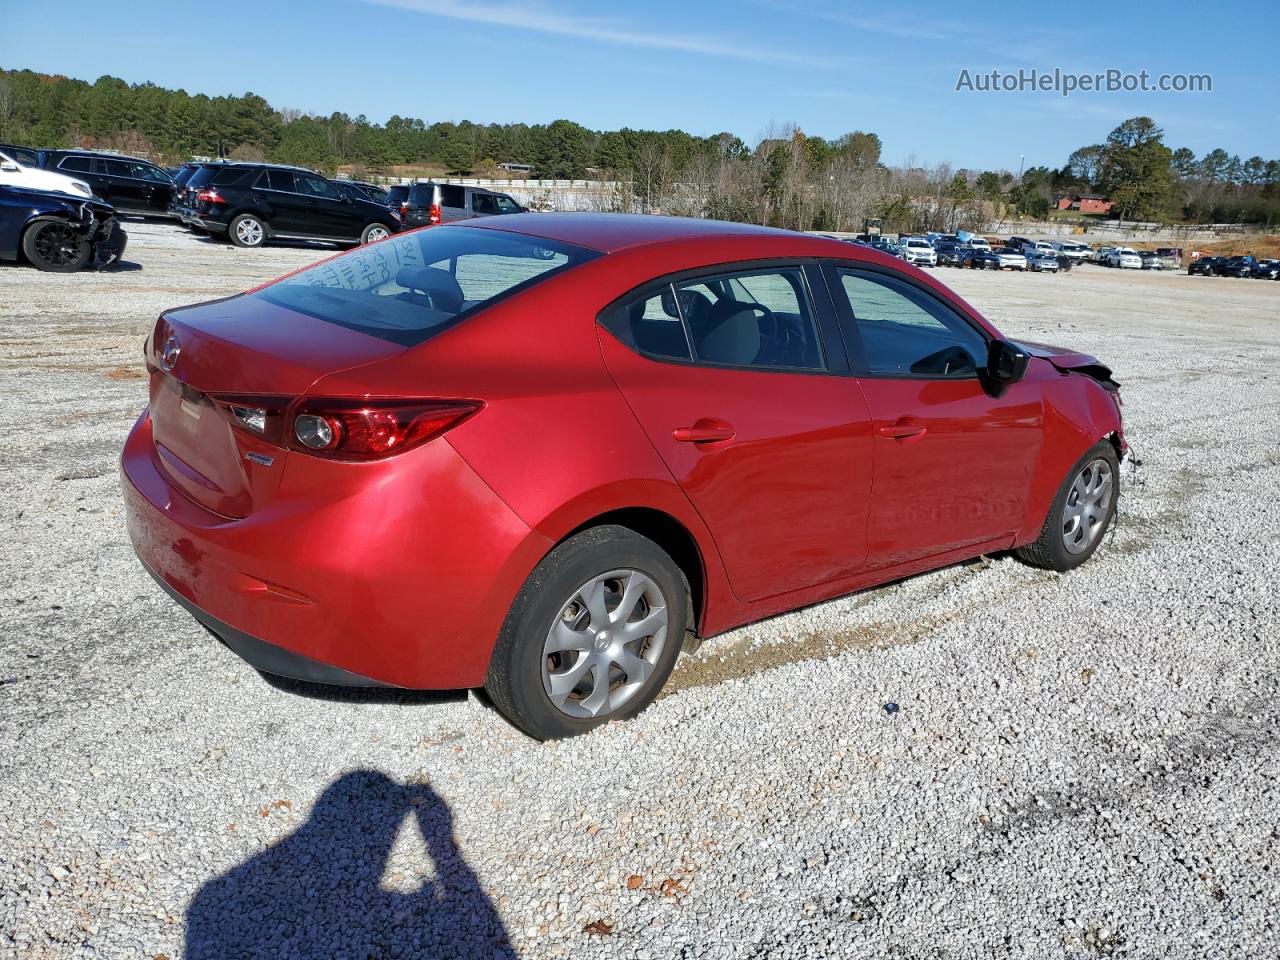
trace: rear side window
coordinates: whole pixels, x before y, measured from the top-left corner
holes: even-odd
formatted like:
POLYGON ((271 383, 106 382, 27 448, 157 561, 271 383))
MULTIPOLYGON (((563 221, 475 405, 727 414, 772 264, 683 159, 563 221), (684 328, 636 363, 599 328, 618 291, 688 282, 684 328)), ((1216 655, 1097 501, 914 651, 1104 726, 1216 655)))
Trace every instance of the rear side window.
POLYGON ((286 192, 297 192, 294 172, 290 170, 273 169, 269 168, 264 170, 257 184, 260 188, 286 192))
POLYGON ((620 305, 603 318, 604 326, 634 349, 657 358, 736 367, 821 370, 824 364, 807 286, 801 269, 791 267, 702 277, 678 282, 620 305))
POLYGON ((718 276, 675 284, 677 299, 684 315, 697 362, 738 366, 822 369, 823 363, 809 297, 802 270, 797 267, 718 276))
POLYGON ((59 169, 80 172, 90 172, 91 168, 91 158, 80 156, 69 156, 62 158, 59 164, 59 169))
POLYGON ((358 249, 344 256, 323 262, 250 295, 322 320, 408 346, 419 344, 481 308, 599 255, 587 249, 499 231, 441 227, 404 234, 358 249))
POLYGON ((841 284, 851 308, 869 373, 897 377, 956 378, 973 377, 985 362, 986 341, 967 321, 930 295, 903 281, 881 274, 841 270, 841 284))
POLYGON ((441 185, 441 206, 465 209, 466 203, 465 188, 457 186, 441 185))
POLYGON ((472 202, 472 212, 478 214, 497 214, 498 210, 495 198, 491 195, 480 193, 473 193, 471 198, 472 202))
MULTIPOLYGON (((246 187, 258 173, 257 168, 249 167, 223 167, 221 168, 210 168, 210 175, 206 181, 216 186, 227 187, 246 187)), ((197 177, 193 177, 188 186, 192 186, 197 177)))
POLYGON ((658 291, 642 296, 613 308, 603 320, 604 326, 623 342, 639 352, 657 358, 687 362, 692 360, 691 347, 673 286, 667 283, 658 291))
POLYGON ((100 159, 99 163, 103 168, 105 173, 112 176, 121 177, 135 177, 136 175, 133 169, 133 164, 111 159, 100 159))

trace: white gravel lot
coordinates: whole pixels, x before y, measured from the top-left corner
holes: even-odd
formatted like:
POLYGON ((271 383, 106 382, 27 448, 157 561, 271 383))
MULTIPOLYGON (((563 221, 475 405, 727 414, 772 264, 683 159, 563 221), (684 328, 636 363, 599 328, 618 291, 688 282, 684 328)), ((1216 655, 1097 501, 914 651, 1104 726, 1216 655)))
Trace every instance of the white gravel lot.
POLYGON ((966 564, 764 622, 714 640, 676 669, 671 692, 636 721, 556 745, 528 741, 474 696, 379 695, 323 699, 268 685, 163 596, 135 562, 122 525, 115 456, 145 397, 139 342, 163 307, 231 293, 323 255, 320 247, 245 251, 196 239, 167 224, 132 222, 128 257, 139 269, 61 277, 0 264, 0 407, 5 485, 0 584, 0 958, 624 957, 655 958, 1275 957, 1280 954, 1280 510, 1280 284, 1081 268, 1063 276, 939 272, 1010 335, 1084 348, 1114 365, 1143 484, 1127 484, 1114 538, 1084 569, 1061 577, 998 558, 966 564))

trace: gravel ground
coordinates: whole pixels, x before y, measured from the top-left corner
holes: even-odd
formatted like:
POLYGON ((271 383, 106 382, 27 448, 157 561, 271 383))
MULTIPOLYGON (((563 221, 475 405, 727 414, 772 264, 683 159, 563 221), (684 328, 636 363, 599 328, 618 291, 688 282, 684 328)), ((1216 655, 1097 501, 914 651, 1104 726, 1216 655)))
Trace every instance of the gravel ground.
POLYGON ((677 669, 670 692, 640 718, 570 742, 542 745, 523 738, 474 695, 344 695, 269 686, 162 596, 134 561, 122 527, 115 454, 145 399, 139 343, 161 308, 233 292, 323 255, 320 247, 243 251, 199 240, 165 224, 131 223, 130 270, 63 277, 0 265, 0 414, 7 488, 0 580, 0 957, 323 957, 1259 957, 1280 955, 1280 591, 1277 587, 1280 390, 1280 284, 1080 268, 1064 276, 940 272, 1010 335, 1080 347, 1107 358, 1124 384, 1129 435, 1144 466, 1123 494, 1121 523, 1107 547, 1080 571, 1061 577, 995 557, 773 619, 713 640, 677 669))

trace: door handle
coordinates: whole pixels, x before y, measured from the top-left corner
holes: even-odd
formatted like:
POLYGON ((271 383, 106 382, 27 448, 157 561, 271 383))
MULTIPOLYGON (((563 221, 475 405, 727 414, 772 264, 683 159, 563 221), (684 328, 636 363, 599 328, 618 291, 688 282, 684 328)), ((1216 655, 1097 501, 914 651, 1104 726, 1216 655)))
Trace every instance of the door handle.
POLYGON ((903 418, 893 424, 880 427, 878 432, 883 436, 895 439, 904 440, 921 437, 927 433, 927 425, 908 418, 903 418))
POLYGON ((675 428, 672 432, 672 436, 675 441, 699 444, 703 443, 722 442, 734 439, 736 432, 731 425, 723 421, 706 418, 698 420, 693 426, 675 428))

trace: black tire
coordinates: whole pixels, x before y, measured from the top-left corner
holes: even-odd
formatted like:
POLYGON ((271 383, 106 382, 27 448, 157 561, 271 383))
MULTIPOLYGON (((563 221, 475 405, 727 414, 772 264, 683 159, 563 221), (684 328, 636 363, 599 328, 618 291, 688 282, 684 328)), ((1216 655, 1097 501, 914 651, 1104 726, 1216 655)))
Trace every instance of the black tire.
POLYGON ((392 235, 393 231, 383 223, 375 222, 367 225, 363 230, 361 234, 360 243, 362 245, 379 240, 384 239, 392 235))
POLYGON ((227 236, 234 245, 245 248, 258 248, 265 244, 268 234, 267 227, 260 218, 252 214, 240 214, 232 219, 228 227, 227 236))
MULTIPOLYGON (((514 602, 496 644, 484 687, 495 706, 512 724, 539 741, 579 735, 609 721, 631 719, 649 705, 668 679, 682 646, 691 615, 690 590, 682 570, 656 543, 623 526, 606 525, 585 530, 555 547, 531 573, 514 602), (655 584, 665 602, 666 632, 647 678, 623 704, 590 717, 573 717, 554 704, 544 685, 543 669, 553 669, 553 658, 569 654, 543 654, 549 631, 563 619, 567 620, 582 588, 592 580, 618 570, 638 571, 655 584)), ((570 673, 579 661, 573 659, 564 672, 570 673)), ((593 668, 581 681, 597 678, 593 668)), ((643 644, 656 642, 656 637, 636 642, 643 644)))
POLYGON ((60 219, 45 219, 36 221, 25 230, 22 240, 23 254, 31 265, 42 271, 67 273, 79 271, 88 265, 92 256, 92 245, 71 225, 60 219))
POLYGON ((1015 549, 1014 554, 1025 563, 1040 568, 1064 572, 1079 566, 1089 559, 1102 543, 1115 518, 1120 490, 1119 459, 1111 442, 1105 439, 1092 446, 1069 470, 1052 503, 1039 537, 1034 542, 1015 549), (1066 538, 1068 502, 1074 499, 1074 485, 1084 469, 1103 460, 1110 468, 1110 497, 1096 530, 1087 544, 1076 553, 1067 548, 1066 538))

